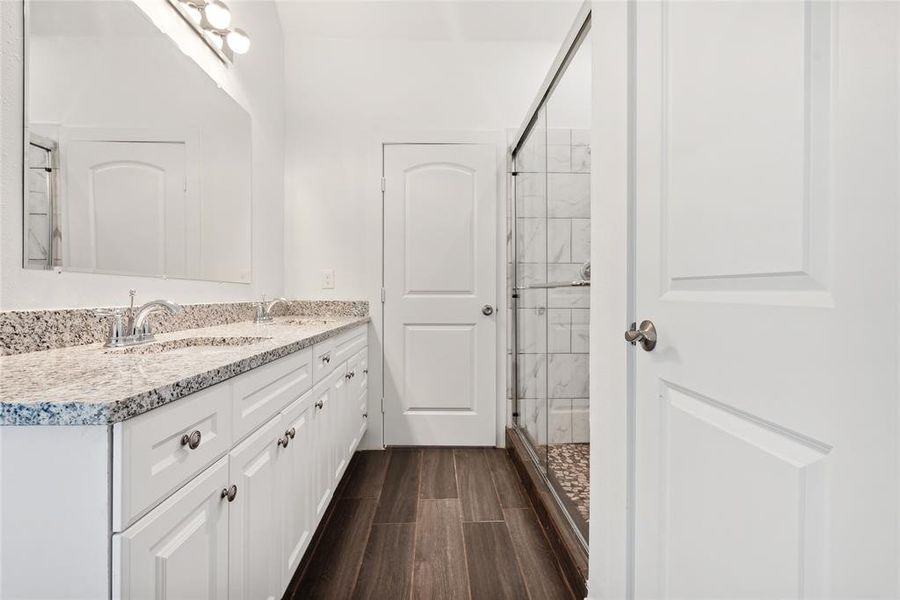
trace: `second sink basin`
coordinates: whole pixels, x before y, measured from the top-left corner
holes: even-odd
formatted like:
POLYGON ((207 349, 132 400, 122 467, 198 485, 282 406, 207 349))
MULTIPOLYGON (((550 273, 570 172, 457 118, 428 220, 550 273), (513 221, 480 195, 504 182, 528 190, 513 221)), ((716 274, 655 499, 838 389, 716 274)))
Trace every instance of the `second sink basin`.
POLYGON ((122 351, 126 353, 137 354, 155 354, 188 349, 199 349, 222 348, 251 345, 271 339, 267 337, 192 337, 166 341, 150 343, 146 345, 129 347, 122 351))

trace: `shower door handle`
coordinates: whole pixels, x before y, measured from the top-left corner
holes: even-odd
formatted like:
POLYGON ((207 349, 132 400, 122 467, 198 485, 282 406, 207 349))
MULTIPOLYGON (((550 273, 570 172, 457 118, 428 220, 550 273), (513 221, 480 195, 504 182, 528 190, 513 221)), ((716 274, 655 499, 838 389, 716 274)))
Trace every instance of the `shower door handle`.
POLYGON ((486 304, 482 307, 481 311, 483 315, 488 316, 492 315, 494 312, 494 308, 491 304, 486 304))

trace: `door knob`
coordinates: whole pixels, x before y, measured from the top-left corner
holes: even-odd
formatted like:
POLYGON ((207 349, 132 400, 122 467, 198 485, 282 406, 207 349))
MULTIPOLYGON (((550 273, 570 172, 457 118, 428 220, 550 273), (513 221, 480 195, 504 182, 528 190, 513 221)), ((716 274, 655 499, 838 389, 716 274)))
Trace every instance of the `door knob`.
POLYGON ((657 340, 657 331, 652 321, 648 320, 641 321, 640 327, 636 329, 636 324, 632 323, 631 328, 625 332, 625 340, 633 345, 639 342, 645 351, 651 351, 655 348, 657 340))
POLYGON ((494 308, 493 306, 489 304, 485 304, 482 308, 481 310, 483 314, 483 315, 488 316, 492 315, 494 312, 494 308))

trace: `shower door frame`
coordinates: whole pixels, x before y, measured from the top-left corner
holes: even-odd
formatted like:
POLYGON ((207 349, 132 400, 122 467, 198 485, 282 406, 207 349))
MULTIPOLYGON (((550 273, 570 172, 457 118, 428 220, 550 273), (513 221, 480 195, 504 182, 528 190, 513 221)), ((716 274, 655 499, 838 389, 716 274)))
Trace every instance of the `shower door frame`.
POLYGON ((510 206, 510 251, 512 259, 509 292, 510 319, 511 373, 512 422, 514 431, 519 437, 542 477, 547 488, 567 519, 569 526, 587 554, 588 544, 550 478, 546 466, 542 464, 528 436, 519 424, 520 414, 518 351, 519 331, 518 280, 517 179, 516 158, 538 121, 551 95, 591 29, 592 1, 584 0, 571 27, 521 126, 510 144, 508 154, 510 206))

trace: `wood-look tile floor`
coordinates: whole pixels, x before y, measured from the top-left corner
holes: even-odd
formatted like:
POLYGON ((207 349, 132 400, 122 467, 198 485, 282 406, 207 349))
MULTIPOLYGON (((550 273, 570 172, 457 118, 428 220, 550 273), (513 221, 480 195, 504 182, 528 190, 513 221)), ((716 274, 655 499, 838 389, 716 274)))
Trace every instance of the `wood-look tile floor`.
POLYGON ((333 513, 307 563, 306 571, 284 597, 290 600, 363 598, 393 600, 410 598, 491 600, 512 599, 553 600, 574 598, 562 578, 552 552, 506 450, 491 448, 395 448, 384 451, 358 452, 347 473, 348 480, 335 502, 333 513))

